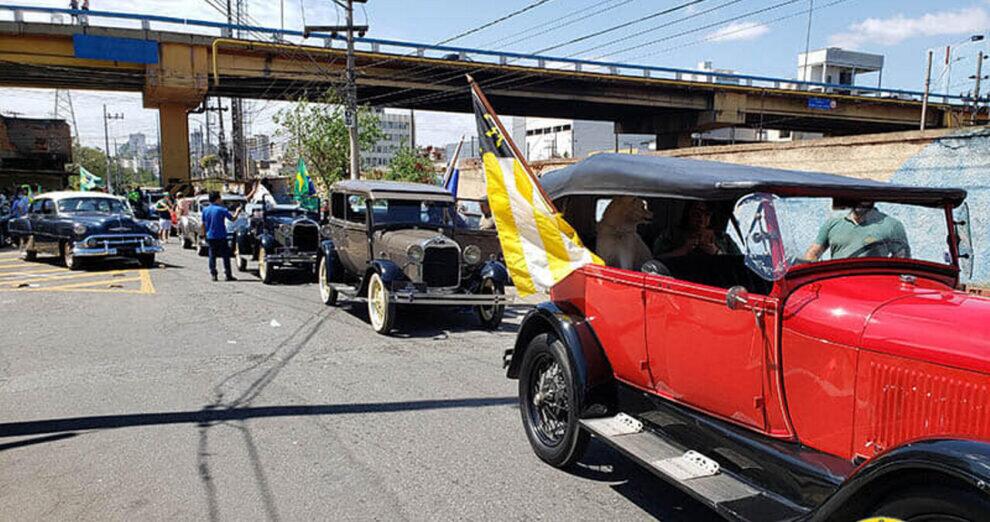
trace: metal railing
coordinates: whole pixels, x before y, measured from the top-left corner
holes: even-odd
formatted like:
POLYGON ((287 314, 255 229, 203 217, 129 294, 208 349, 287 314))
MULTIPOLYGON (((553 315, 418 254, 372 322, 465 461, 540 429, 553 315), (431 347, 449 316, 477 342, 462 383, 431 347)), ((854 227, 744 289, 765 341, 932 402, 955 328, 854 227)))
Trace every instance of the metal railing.
MULTIPOLYGON (((925 93, 910 90, 804 81, 764 76, 581 59, 504 51, 497 51, 445 45, 435 45, 384 39, 362 37, 355 40, 359 51, 461 61, 527 67, 536 69, 598 72, 625 77, 642 77, 698 83, 798 91, 806 92, 812 95, 844 94, 865 97, 902 99, 920 101, 925 93)), ((242 40, 267 41, 256 37, 269 36, 271 41, 301 43, 313 39, 322 40, 324 47, 332 47, 334 42, 346 40, 342 35, 315 33, 306 35, 301 31, 173 17, 104 11, 90 11, 17 5, 0 4, 0 13, 11 13, 14 21, 21 23, 78 23, 82 25, 92 25, 92 19, 111 20, 119 23, 104 26, 127 28, 126 22, 139 22, 141 30, 168 30, 170 25, 210 31, 190 31, 208 36, 232 37, 236 32, 242 40), (26 15, 48 15, 48 20, 26 15), (63 16, 69 16, 73 21, 58 19, 63 16)), ((950 104, 970 104, 975 101, 969 96, 944 93, 930 93, 928 98, 950 104)))

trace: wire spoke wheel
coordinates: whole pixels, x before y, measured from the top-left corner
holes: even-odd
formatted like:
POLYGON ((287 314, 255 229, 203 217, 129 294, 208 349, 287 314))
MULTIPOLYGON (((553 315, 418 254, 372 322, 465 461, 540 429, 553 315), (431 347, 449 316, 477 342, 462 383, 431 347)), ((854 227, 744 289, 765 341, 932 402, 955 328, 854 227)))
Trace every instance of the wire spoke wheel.
POLYGON ((553 447, 557 446, 563 441, 566 434, 570 413, 567 395, 567 385, 560 364, 548 355, 542 357, 537 361, 530 385, 531 393, 528 407, 531 420, 534 430, 544 444, 553 447))

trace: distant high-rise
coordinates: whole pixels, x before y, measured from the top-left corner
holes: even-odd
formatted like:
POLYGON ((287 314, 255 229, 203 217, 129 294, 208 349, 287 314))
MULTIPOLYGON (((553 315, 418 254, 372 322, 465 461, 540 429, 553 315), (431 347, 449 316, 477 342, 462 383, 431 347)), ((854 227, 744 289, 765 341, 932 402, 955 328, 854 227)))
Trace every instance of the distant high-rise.
POLYGON ((382 169, 387 167, 400 148, 404 146, 411 147, 412 143, 413 124, 411 115, 405 114, 387 113, 380 109, 376 112, 379 118, 379 126, 384 136, 370 150, 362 151, 362 159, 366 167, 372 169, 382 169))
POLYGON ((145 155, 147 149, 146 136, 142 133, 135 133, 129 135, 127 144, 128 150, 134 157, 141 157, 145 155))

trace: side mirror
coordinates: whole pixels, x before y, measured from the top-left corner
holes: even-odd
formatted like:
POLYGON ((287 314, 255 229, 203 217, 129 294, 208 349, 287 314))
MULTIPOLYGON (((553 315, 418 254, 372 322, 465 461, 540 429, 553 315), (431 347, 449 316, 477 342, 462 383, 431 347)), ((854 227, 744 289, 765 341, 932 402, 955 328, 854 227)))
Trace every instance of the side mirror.
POLYGON ((749 303, 749 294, 745 287, 739 286, 733 286, 728 291, 726 297, 726 305, 731 310, 736 310, 741 308, 749 303))

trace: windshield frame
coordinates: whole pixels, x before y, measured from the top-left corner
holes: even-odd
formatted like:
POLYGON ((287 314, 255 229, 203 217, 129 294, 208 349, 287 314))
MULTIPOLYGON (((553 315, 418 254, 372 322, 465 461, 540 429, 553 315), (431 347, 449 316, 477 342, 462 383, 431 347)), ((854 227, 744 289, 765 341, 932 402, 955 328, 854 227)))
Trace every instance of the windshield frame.
MULTIPOLYGON (((946 238, 946 249, 950 258, 944 263, 918 258, 888 257, 853 257, 834 259, 822 259, 812 262, 793 263, 787 258, 788 248, 778 229, 770 235, 772 257, 784 256, 786 268, 776 267, 771 281, 779 281, 807 275, 852 268, 866 268, 870 269, 891 268, 901 271, 917 269, 944 277, 951 277, 956 284, 961 273, 958 243, 959 239, 953 216, 954 206, 951 202, 941 207, 927 207, 900 202, 888 202, 878 199, 874 203, 891 204, 936 209, 941 208, 945 226, 946 238)), ((807 196, 783 196, 771 193, 752 193, 739 198, 734 205, 733 218, 738 219, 736 213, 740 204, 749 198, 758 197, 767 198, 772 215, 767 217, 775 226, 779 219, 777 206, 773 205, 778 200, 802 198, 807 196)), ((746 237, 740 238, 744 256, 749 260, 753 254, 746 237)), ((813 196, 814 199, 835 199, 822 196, 813 196)), ((768 279, 756 269, 750 268, 761 277, 768 279)), ((744 230, 750 223, 738 223, 744 230)), ((775 259, 774 264, 780 262, 775 259)))
POLYGON ((453 202, 442 200, 438 200, 390 197, 380 198, 369 198, 365 199, 366 212, 369 230, 396 229, 408 228, 453 230, 455 226, 455 220, 452 214, 456 212, 456 207, 453 202), (378 201, 399 201, 416 203, 421 204, 428 204, 443 205, 447 207, 447 211, 445 214, 445 223, 440 224, 417 222, 399 222, 379 223, 375 218, 374 203, 378 201))

